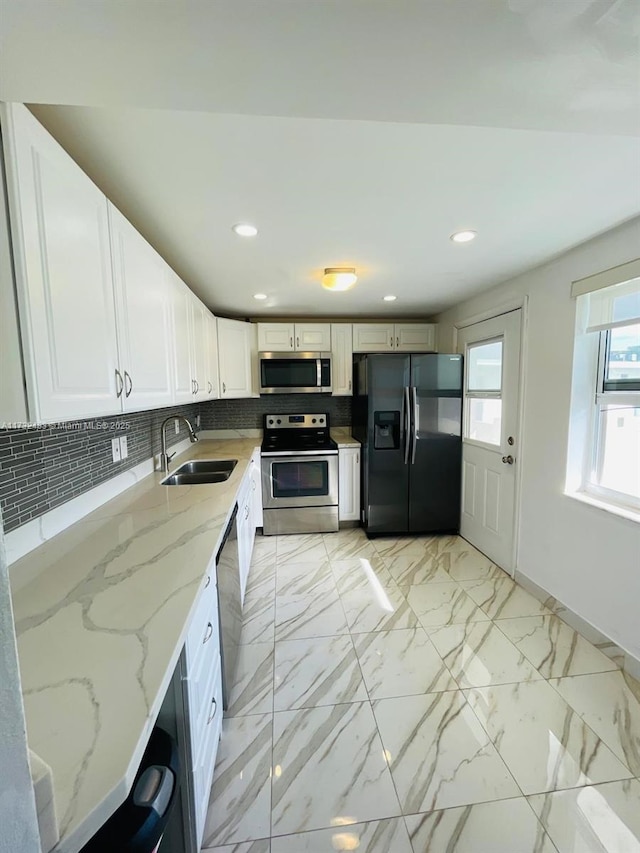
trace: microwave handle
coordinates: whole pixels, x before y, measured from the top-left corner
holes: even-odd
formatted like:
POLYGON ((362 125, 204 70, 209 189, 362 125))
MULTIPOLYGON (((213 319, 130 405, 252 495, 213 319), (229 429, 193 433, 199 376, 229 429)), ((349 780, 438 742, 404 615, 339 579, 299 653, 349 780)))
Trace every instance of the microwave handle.
POLYGON ((316 384, 319 389, 322 385, 322 361, 319 357, 316 361, 316 367, 317 371, 316 384))

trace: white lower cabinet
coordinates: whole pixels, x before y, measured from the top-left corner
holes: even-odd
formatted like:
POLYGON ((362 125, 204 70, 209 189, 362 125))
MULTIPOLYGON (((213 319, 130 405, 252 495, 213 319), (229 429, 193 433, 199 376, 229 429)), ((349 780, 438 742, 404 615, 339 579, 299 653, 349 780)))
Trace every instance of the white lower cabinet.
POLYGON ((184 681, 187 697, 189 725, 191 786, 193 793, 193 809, 198 850, 201 846, 223 714, 219 623, 217 593, 214 570, 212 569, 205 588, 202 592, 186 638, 185 645, 187 675, 184 681))
POLYGON ((339 521, 357 521, 360 517, 360 448, 339 447, 339 521))
POLYGON ((252 480, 250 475, 245 478, 238 494, 237 532, 241 598, 243 604, 249 573, 255 535, 255 525, 253 521, 253 499, 252 480))

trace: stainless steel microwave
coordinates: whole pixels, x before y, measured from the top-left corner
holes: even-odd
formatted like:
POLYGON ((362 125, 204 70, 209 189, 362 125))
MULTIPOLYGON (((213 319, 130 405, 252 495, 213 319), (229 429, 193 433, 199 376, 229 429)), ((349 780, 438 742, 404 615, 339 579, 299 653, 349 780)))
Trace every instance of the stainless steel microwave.
POLYGON ((326 352, 259 352, 260 394, 330 393, 332 389, 331 374, 331 354, 326 352))

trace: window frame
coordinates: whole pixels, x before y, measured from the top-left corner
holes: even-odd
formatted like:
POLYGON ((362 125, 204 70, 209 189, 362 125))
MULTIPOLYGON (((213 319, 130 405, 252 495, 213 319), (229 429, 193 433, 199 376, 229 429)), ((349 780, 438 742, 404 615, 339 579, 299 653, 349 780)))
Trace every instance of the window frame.
POLYGON ((589 451, 586 455, 582 492, 604 502, 627 510, 640 511, 640 498, 600 485, 599 480, 601 475, 603 459, 602 413, 610 405, 615 405, 632 408, 640 407, 640 390, 606 390, 606 370, 610 345, 610 337, 611 329, 606 329, 599 332, 597 368, 595 380, 594 399, 590 432, 589 451))
POLYGON ((496 399, 502 402, 504 386, 504 335, 501 334, 466 345, 465 350, 464 404, 464 416, 462 440, 465 443, 496 452, 502 453, 504 428, 503 418, 501 413, 500 434, 500 442, 496 444, 472 438, 466 434, 470 426, 470 408, 472 399, 480 399, 485 400, 496 399), (501 353, 500 378, 500 390, 469 390, 469 350, 490 344, 499 342, 502 346, 501 353))

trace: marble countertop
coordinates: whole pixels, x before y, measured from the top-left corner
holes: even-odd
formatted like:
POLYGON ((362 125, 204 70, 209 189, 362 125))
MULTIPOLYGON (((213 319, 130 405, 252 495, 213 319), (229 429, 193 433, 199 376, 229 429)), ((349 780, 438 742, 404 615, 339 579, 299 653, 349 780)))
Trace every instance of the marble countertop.
POLYGON ((360 447, 360 442, 353 438, 349 427, 335 427, 331 429, 331 437, 335 440, 339 447, 360 447))
POLYGON ((127 796, 179 656, 199 592, 204 584, 257 440, 202 440, 173 461, 172 469, 189 458, 236 458, 239 462, 228 481, 218 484, 177 487, 162 487, 160 472, 149 476, 14 564, 12 568, 12 589, 20 665, 30 748, 51 767, 60 841, 54 849, 63 853, 76 853, 127 796))

